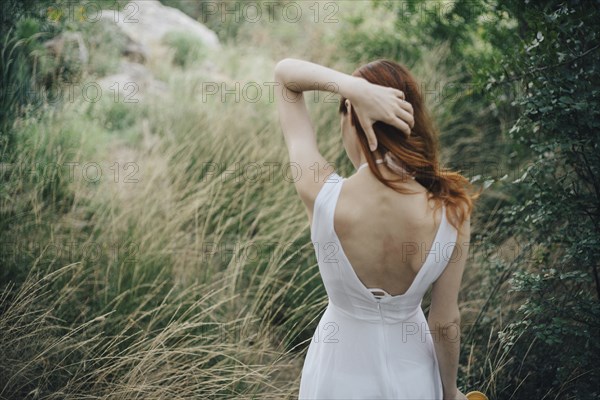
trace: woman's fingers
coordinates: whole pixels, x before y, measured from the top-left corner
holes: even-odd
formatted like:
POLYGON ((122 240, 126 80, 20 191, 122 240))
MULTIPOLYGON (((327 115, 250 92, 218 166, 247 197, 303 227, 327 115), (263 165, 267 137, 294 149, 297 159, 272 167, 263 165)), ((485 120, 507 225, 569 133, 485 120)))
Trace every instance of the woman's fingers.
POLYGON ((365 115, 357 111, 357 115, 360 125, 362 126, 366 136, 370 150, 372 151, 376 150, 377 146, 377 138, 374 131, 373 126, 375 122, 365 115))
POLYGON ((409 102, 405 101, 400 101, 398 109, 396 113, 397 117, 398 116, 408 123, 412 129, 414 126, 415 121, 414 118, 414 111, 412 106, 409 102))
POLYGON ((406 100, 405 93, 399 89, 370 84, 365 87, 363 96, 357 97, 353 103, 348 108, 354 106, 357 116, 366 136, 371 152, 377 149, 377 139, 372 125, 377 121, 381 121, 398 129, 408 136, 411 134, 411 128, 415 125, 412 106, 406 100))
POLYGON ((396 115, 404 121, 410 126, 410 128, 414 127, 414 115, 402 108, 397 111, 396 115))
POLYGON ((397 117, 395 126, 408 136, 410 136, 411 132, 411 127, 402 119, 397 117))
POLYGON ((373 121, 367 121, 367 123, 363 125, 367 138, 367 142, 368 140, 370 150, 373 151, 377 148, 377 139, 373 129, 373 121))
MULTIPOLYGON (((383 121, 385 122, 389 125, 391 125, 395 127, 400 130, 408 136, 409 134, 410 136, 411 128, 408 122, 403 118, 395 114, 389 116, 387 121, 383 121)), ((406 113, 406 111, 402 110, 402 112, 406 113)), ((404 117, 407 118, 409 117, 404 117)))
MULTIPOLYGON (((402 119, 411 129, 414 125, 414 116, 412 113, 412 107, 408 107, 397 104, 394 108, 394 112, 392 116, 390 116, 388 123, 394 125, 394 121, 398 118, 402 119), (407 107, 410 110, 410 111, 407 111, 407 107)), ((407 104, 409 103, 403 102, 407 104)))
POLYGON ((414 112, 412 105, 412 104, 406 101, 400 101, 400 107, 404 109, 410 113, 413 114, 414 112))

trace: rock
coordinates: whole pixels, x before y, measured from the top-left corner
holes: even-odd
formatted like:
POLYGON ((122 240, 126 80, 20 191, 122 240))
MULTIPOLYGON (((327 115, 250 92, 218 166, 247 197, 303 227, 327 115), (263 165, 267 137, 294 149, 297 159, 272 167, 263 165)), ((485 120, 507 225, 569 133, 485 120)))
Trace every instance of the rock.
POLYGON ((43 43, 45 51, 31 53, 35 63, 38 67, 38 84, 42 87, 49 90, 54 87, 59 82, 73 82, 79 79, 89 61, 89 53, 82 36, 81 32, 64 32, 43 43))
POLYGON ((145 63, 148 58, 148 51, 146 47, 142 44, 135 41, 128 36, 127 35, 128 41, 123 50, 122 53, 125 56, 131 61, 137 63, 145 63))
POLYGON ((125 103, 137 103, 142 100, 145 95, 149 93, 156 94, 166 94, 169 90, 168 86, 165 82, 155 79, 151 71, 143 65, 138 63, 123 61, 119 67, 119 73, 107 76, 102 78, 97 82, 101 87, 103 92, 112 93, 118 89, 119 95, 123 97, 125 103))
POLYGON ((157 46, 162 46, 161 41, 167 32, 174 31, 182 31, 187 34, 195 36, 208 48, 217 49, 221 47, 216 33, 179 10, 171 7, 165 6, 156 0, 141 0, 129 2, 119 13, 108 9, 102 12, 103 17, 113 20, 132 41, 139 44, 146 51, 145 56, 150 55, 157 46))
POLYGON ((59 59, 64 59, 65 57, 67 43, 72 42, 76 44, 77 48, 77 55, 76 57, 81 64, 87 64, 89 60, 89 55, 87 47, 86 47, 81 33, 77 32, 70 32, 66 31, 44 43, 45 48, 54 56, 59 59))

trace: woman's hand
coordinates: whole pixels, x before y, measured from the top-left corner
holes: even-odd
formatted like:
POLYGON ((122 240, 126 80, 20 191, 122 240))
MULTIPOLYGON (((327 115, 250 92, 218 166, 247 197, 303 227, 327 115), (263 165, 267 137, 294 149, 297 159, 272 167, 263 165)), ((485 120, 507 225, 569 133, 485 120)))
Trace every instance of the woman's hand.
POLYGON ((373 84, 362 78, 357 78, 357 83, 353 98, 349 100, 353 105, 358 119, 366 134, 370 149, 373 151, 377 148, 377 140, 373 128, 374 122, 381 121, 397 128, 403 132, 406 136, 410 136, 411 129, 414 125, 413 109, 411 104, 405 101, 405 97, 403 92, 394 88, 373 84))

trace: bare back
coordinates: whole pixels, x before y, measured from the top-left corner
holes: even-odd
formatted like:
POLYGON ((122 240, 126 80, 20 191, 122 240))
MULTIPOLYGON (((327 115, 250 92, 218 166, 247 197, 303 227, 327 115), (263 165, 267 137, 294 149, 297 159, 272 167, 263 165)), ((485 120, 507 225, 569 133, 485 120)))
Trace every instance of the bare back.
POLYGON ((345 180, 340 193, 334 216, 335 231, 346 254, 358 277, 367 288, 380 288, 393 296, 402 295, 408 290, 430 251, 436 251, 432 246, 442 219, 441 208, 434 212, 434 200, 428 200, 426 188, 415 181, 410 181, 404 184, 406 188, 419 194, 401 194, 386 186, 367 170, 345 180))
POLYGON ((319 336, 311 342, 303 371, 301 390, 305 398, 331 398, 334 390, 336 398, 352 398, 358 392, 365 398, 443 398, 442 374, 451 383, 443 357, 438 363, 436 346, 431 335, 423 333, 443 322, 456 321, 457 311, 456 298, 464 256, 450 262, 448 255, 457 249, 457 232, 445 216, 446 206, 442 205, 441 212, 433 213, 434 201, 427 201, 427 191, 416 182, 408 183, 419 192, 414 195, 401 194, 383 184, 370 171, 360 170, 350 178, 343 178, 335 171, 328 175, 314 201, 311 235, 319 270, 328 298, 328 305, 315 332, 319 334, 331 329, 335 338, 319 336), (427 319, 421 306, 424 294, 430 286, 432 299, 427 319), (417 328, 414 335, 407 335, 406 324, 417 328), (444 250, 430 252, 432 242, 444 250), (338 382, 343 384, 320 385, 316 382, 338 382), (411 246, 422 251, 407 251, 407 245, 411 246))

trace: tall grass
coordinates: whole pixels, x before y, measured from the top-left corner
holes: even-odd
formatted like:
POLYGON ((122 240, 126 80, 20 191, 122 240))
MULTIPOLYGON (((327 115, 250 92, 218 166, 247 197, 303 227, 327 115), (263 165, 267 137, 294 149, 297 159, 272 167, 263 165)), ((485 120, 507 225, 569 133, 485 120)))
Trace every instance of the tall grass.
MULTIPOLYGON (((79 97, 57 109, 49 108, 42 115, 18 120, 15 129, 16 146, 3 173, 2 203, 3 281, 16 282, 3 287, 0 299, 1 352, 0 371, 0 398, 182 399, 187 398, 294 398, 305 351, 327 299, 319 277, 304 210, 286 168, 287 156, 274 105, 264 83, 272 81, 272 68, 280 56, 304 57, 349 72, 357 68, 335 52, 343 34, 339 26, 314 25, 308 41, 301 40, 305 25, 242 26, 241 33, 252 33, 247 43, 231 43, 217 53, 208 51, 205 57, 219 66, 218 71, 208 72, 202 65, 186 62, 176 69, 166 60, 150 60, 149 66, 156 76, 166 82, 168 91, 146 93, 138 104, 123 104, 106 95, 96 104, 79 97), (221 102, 221 93, 203 98, 203 88, 208 83, 234 88, 236 84, 256 83, 264 89, 259 101, 235 100, 231 94, 221 102), (284 39, 298 45, 290 55, 273 45, 285 32, 284 39), (327 51, 318 51, 322 34, 332 39, 327 51), (67 162, 77 163, 71 176, 67 162)), ((342 150, 335 104, 325 103, 322 94, 318 102, 308 101, 322 153, 345 177, 353 172, 342 150)), ((509 354, 500 351, 491 328, 487 347, 472 347, 461 378, 467 384, 495 393, 494 373, 502 369, 509 354)), ((466 326, 492 316, 498 309, 480 312, 487 299, 480 282, 495 278, 479 266, 485 263, 475 256, 466 273, 462 300, 466 326)), ((429 103, 443 136, 459 135, 466 128, 481 133, 476 123, 449 117, 452 103, 429 103)), ((411 66, 420 80, 455 79, 445 71, 435 68, 434 56, 411 66)), ((483 230, 493 221, 482 220, 477 227, 483 230)), ((444 147, 444 155, 453 154, 455 146, 444 147)), ((115 65, 114 60, 100 60, 101 65, 115 65)), ((497 291, 505 281, 498 280, 497 291)))

